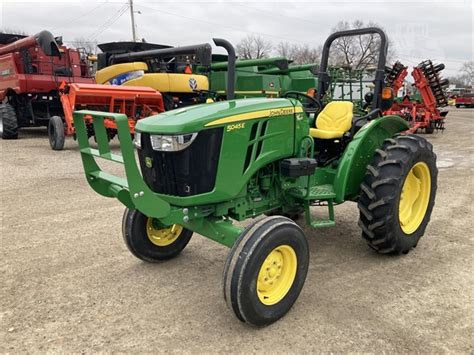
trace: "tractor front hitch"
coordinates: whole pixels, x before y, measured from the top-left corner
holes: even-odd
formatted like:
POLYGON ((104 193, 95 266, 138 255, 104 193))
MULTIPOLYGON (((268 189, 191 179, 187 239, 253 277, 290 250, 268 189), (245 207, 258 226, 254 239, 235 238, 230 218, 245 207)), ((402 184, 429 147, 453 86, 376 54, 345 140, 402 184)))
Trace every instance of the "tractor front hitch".
POLYGON ((82 110, 74 112, 73 118, 86 178, 92 189, 101 195, 108 197, 116 198, 128 208, 138 210, 147 216, 158 219, 161 224, 168 226, 177 224, 227 246, 231 247, 243 229, 233 225, 231 219, 211 216, 215 211, 214 206, 196 206, 188 208, 173 206, 147 186, 140 173, 135 156, 135 152, 130 133, 127 115, 113 113, 82 110), (121 154, 116 154, 111 151, 105 126, 103 120, 112 120, 116 122, 121 154), (124 165, 126 179, 122 178, 103 171, 96 162, 96 157, 124 165), (86 125, 86 120, 92 120, 98 149, 90 147, 86 125))
POLYGON ((83 110, 74 112, 73 117, 82 160, 87 180, 91 187, 98 193, 107 197, 114 197, 118 199, 129 208, 137 209, 148 216, 156 218, 163 218, 169 216, 171 209, 170 204, 149 189, 143 180, 137 165, 127 116, 123 114, 83 110), (121 178, 102 171, 95 159, 96 157, 122 164, 125 171, 126 179, 121 178), (109 140, 104 123, 105 119, 115 121, 120 145, 121 155, 115 154, 111 152, 109 140), (90 147, 85 119, 92 119, 97 145, 97 149, 90 147))

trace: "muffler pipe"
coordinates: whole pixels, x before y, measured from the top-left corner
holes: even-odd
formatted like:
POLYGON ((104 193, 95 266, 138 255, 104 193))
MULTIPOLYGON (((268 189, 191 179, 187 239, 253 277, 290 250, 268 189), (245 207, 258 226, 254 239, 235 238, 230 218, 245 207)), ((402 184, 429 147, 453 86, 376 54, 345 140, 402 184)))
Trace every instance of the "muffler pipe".
POLYGON ((227 100, 231 100, 235 98, 235 81, 236 73, 235 75, 236 61, 236 57, 235 50, 232 44, 228 41, 224 39, 218 38, 213 38, 214 44, 217 46, 222 47, 226 49, 228 55, 227 72, 227 79, 226 96, 227 100))

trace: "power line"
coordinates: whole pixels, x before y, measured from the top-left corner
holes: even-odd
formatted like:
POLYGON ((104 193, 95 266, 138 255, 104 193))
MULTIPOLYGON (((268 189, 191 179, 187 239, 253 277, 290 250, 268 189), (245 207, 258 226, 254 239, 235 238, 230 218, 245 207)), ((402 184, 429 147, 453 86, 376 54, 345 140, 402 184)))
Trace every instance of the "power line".
MULTIPOLYGON (((202 23, 215 27, 229 28, 242 33, 255 34, 276 39, 302 43, 308 45, 309 43, 296 38, 284 37, 267 33, 243 30, 242 28, 217 23, 183 15, 139 4, 134 5, 148 10, 161 13, 167 15, 202 23)), ((107 29, 113 25, 130 7, 126 2, 118 11, 96 29, 88 38, 95 39, 107 29)), ((273 16, 281 16, 305 22, 312 23, 314 22, 308 20, 286 15, 278 14, 266 10, 234 3, 231 5, 236 5, 243 8, 269 14, 273 16)), ((120 4, 117 2, 104 1, 90 10, 82 14, 68 23, 75 22, 106 4, 120 4)), ((464 60, 456 59, 445 59, 439 58, 438 60, 454 63, 462 63, 464 60)), ((400 53, 399 56, 402 56, 407 61, 416 63, 408 58, 414 58, 416 57, 400 53)), ((94 43, 92 40, 90 43, 94 43)))
POLYGON ((110 2, 103 2, 101 3, 100 3, 96 6, 90 10, 78 16, 79 17, 71 18, 71 19, 67 21, 65 25, 56 26, 56 27, 52 29, 52 31, 56 30, 60 28, 63 28, 70 25, 72 23, 76 22, 80 19, 90 14, 102 6, 109 3, 110 2))
POLYGON ((125 13, 128 8, 127 4, 125 4, 120 8, 109 18, 96 29, 89 37, 94 38, 94 39, 98 36, 104 31, 108 28, 125 13))
POLYGON ((125 4, 116 12, 106 21, 101 25, 93 32, 88 36, 89 38, 94 39, 95 39, 107 29, 113 25, 128 9, 128 4, 125 4))
POLYGON ((266 33, 260 32, 242 30, 242 28, 226 25, 221 24, 203 20, 170 12, 165 10, 153 8, 148 6, 140 5, 135 6, 165 14, 189 20, 204 23, 216 27, 229 28, 244 33, 262 35, 260 36, 275 38, 275 39, 291 41, 299 42, 305 44, 309 43, 293 38, 287 38, 266 33))

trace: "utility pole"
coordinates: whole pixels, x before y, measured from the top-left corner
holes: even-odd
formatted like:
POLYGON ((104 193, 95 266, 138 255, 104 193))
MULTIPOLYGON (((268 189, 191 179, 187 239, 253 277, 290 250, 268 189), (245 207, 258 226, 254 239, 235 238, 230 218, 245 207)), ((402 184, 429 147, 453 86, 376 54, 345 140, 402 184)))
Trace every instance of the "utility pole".
POLYGON ((131 17, 132 33, 132 37, 133 41, 135 42, 137 41, 136 34, 135 21, 134 17, 133 0, 129 0, 130 13, 131 17))

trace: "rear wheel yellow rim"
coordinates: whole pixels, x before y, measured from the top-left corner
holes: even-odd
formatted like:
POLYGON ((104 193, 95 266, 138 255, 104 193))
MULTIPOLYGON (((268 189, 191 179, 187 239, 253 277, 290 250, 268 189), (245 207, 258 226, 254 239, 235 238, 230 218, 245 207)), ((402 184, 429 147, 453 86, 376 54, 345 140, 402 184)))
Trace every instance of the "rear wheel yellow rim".
POLYGON ((297 268, 297 257, 293 248, 288 245, 281 245, 270 252, 264 261, 260 269, 257 280, 257 294, 259 299, 263 304, 268 306, 273 305, 281 301, 286 295, 292 286, 295 279, 297 268))
POLYGON ((431 178, 429 168, 427 164, 423 162, 417 162, 410 170, 403 185, 399 205, 399 220, 402 231, 406 234, 411 234, 415 232, 421 224, 425 216, 429 204, 431 189, 431 178))
POLYGON ((154 245, 162 247, 167 246, 171 244, 177 240, 181 233, 183 229, 183 227, 179 225, 175 224, 168 228, 157 228, 152 218, 148 218, 146 226, 146 232, 149 239, 154 245))

